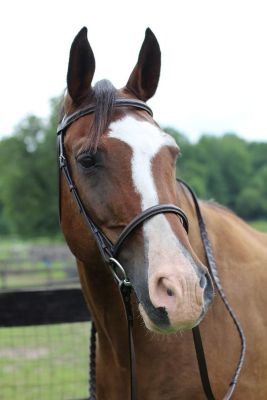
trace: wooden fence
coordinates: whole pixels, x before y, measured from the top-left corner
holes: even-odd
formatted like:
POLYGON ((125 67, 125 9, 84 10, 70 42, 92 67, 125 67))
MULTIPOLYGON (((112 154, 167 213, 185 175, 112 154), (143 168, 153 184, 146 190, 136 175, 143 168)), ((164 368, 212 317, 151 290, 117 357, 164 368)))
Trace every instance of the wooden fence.
POLYGON ((15 268, 17 269, 0 268, 0 290, 4 291, 8 289, 12 290, 12 286, 15 284, 11 281, 16 281, 15 288, 20 288, 24 286, 28 288, 33 287, 40 286, 44 287, 67 286, 73 285, 79 283, 76 266, 72 267, 58 267, 55 269, 49 267, 27 268, 15 268))
POLYGON ((77 270, 74 259, 69 256, 60 260, 56 258, 47 256, 38 258, 29 256, 24 258, 20 257, 18 258, 12 257, 5 259, 0 259, 0 291, 13 290, 24 288, 51 287, 68 287, 79 284, 79 280, 77 270))
POLYGON ((40 325, 63 323, 69 323, 90 321, 90 315, 85 303, 81 290, 78 288, 63 289, 25 290, 10 292, 12 291, 0 293, 0 327, 6 327, 40 325))
MULTIPOLYGON (((70 326, 68 331, 70 335, 77 335, 71 326, 79 326, 84 324, 72 324, 75 323, 82 323, 90 321, 90 315, 86 305, 80 288, 59 288, 55 289, 31 290, 21 290, 0 292, 0 330, 5 331, 9 330, 7 335, 11 337, 14 331, 21 336, 24 330, 30 330, 32 339, 30 339, 33 347, 37 344, 38 349, 39 333, 34 332, 43 328, 37 326, 47 325, 44 329, 44 333, 49 331, 47 326, 64 327, 70 326)), ((38 384, 37 380, 29 383, 20 382, 20 386, 15 386, 19 384, 12 376, 9 385, 0 380, 0 398, 4 400, 27 399, 37 398, 42 399, 48 397, 42 397, 45 391, 48 393, 49 399, 67 399, 84 400, 89 397, 80 396, 75 394, 70 394, 66 383, 61 383, 60 394, 54 394, 55 386, 54 380, 51 387, 49 383, 42 385, 38 389, 38 396, 32 397, 25 392, 30 393, 30 390, 37 390, 38 384)), ((88 347, 89 325, 85 324, 86 332, 88 332, 82 349, 80 349, 80 345, 76 336, 73 337, 74 343, 69 350, 71 357, 85 357, 85 361, 83 361, 85 377, 81 379, 77 372, 77 361, 74 361, 74 382, 72 387, 77 386, 77 393, 83 385, 83 393, 88 392, 88 364, 89 360, 88 347), (75 346, 81 351, 80 356, 75 349, 75 346)), ((14 345, 14 354, 17 350, 18 344, 17 339, 5 345, 1 352, 5 352, 14 345)), ((47 339, 47 344, 51 341, 62 341, 64 335, 55 337, 50 333, 47 339)), ((13 367, 15 372, 19 367, 16 360, 12 360, 12 365, 2 364, 2 367, 13 367)), ((53 371, 47 374, 53 376, 53 371)), ((43 365, 40 369, 44 373, 43 365)), ((25 360, 20 362, 25 365, 25 360)), ((49 361, 48 366, 53 364, 49 361)), ((1 341, 1 331, 0 333, 0 343, 1 341)), ((72 393, 76 393, 75 388, 72 393)))

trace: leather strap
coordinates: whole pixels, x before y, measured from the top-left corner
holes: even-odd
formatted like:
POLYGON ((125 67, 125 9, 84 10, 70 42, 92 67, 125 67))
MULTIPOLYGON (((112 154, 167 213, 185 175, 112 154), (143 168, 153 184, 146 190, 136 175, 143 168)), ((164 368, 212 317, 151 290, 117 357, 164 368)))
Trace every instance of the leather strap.
POLYGON ((158 214, 167 213, 173 213, 177 214, 180 218, 182 224, 187 233, 189 228, 188 220, 185 214, 182 209, 174 205, 170 204, 160 204, 151 207, 142 212, 137 216, 124 228, 116 242, 114 246, 113 251, 114 256, 117 256, 118 252, 125 241, 134 230, 139 226, 154 216, 158 214))
MULTIPOLYGON (((57 128, 57 133, 58 135, 62 132, 74 122, 84 116, 94 113, 96 110, 96 105, 90 105, 88 106, 83 108, 69 115, 65 115, 60 123, 57 128)), ((133 107, 139 109, 141 109, 147 112, 153 117, 153 113, 150 107, 144 102, 135 99, 117 98, 115 101, 113 106, 116 108, 119 107, 133 107)))
POLYGON ((89 373, 89 381, 90 395, 89 400, 96 400, 96 330, 94 322, 92 322, 91 328, 90 345, 89 352, 90 356, 89 373))
POLYGON ((195 326, 192 330, 194 342, 196 353, 199 369, 202 385, 204 391, 208 400, 215 400, 215 398, 212 391, 209 379, 208 371, 205 357, 204 348, 203 348, 201 336, 199 326, 195 326))
POLYGON ((134 346, 132 328, 133 330, 133 316, 131 304, 131 286, 126 286, 122 283, 119 287, 122 299, 124 305, 127 322, 127 326, 128 348, 129 359, 130 379, 130 386, 131 400, 137 400, 137 390, 136 367, 136 360, 134 346))
MULTIPOLYGON (((223 400, 230 400, 234 391, 243 365, 246 351, 246 338, 240 322, 229 303, 227 299, 221 284, 218 273, 210 241, 208 235, 207 230, 196 195, 190 187, 182 179, 177 179, 177 181, 184 185, 191 194, 195 207, 202 241, 206 256, 208 268, 216 288, 236 328, 240 338, 241 348, 239 360, 233 376, 223 400)), ((207 396, 207 400, 214 400, 209 380, 206 362, 199 329, 198 327, 194 329, 193 334, 195 346, 203 388, 207 396)))
POLYGON ((58 136, 59 154, 59 166, 62 172, 71 193, 79 210, 80 214, 82 214, 87 225, 95 238, 97 245, 102 256, 106 263, 108 262, 113 253, 113 244, 95 223, 91 217, 88 212, 84 207, 76 187, 72 179, 70 172, 65 154, 64 148, 63 137, 63 132, 58 136))

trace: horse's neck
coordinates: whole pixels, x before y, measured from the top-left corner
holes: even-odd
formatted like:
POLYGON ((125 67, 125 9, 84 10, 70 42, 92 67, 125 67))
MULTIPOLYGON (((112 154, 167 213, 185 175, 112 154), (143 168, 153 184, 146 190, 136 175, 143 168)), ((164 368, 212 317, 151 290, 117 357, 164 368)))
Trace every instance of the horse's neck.
POLYGON ((202 208, 213 247, 218 256, 225 259, 229 256, 235 261, 250 263, 254 263, 256 258, 267 261, 267 235, 257 231, 251 227, 246 223, 230 211, 218 205, 210 203, 203 203, 202 208))
MULTIPOLYGON (((266 260, 267 254, 267 234, 262 233, 252 228, 228 209, 220 205, 213 202, 204 202, 200 201, 200 206, 208 232, 209 237, 214 251, 218 258, 224 258, 229 257, 240 260, 245 257, 249 259, 254 258, 257 252, 266 260), (222 253, 225 256, 221 257, 222 253)), ((191 194, 183 188, 179 192, 179 200, 188 217, 190 223, 189 232, 189 240, 191 245, 201 260, 205 265, 205 257, 195 208, 191 194)))
MULTIPOLYGON (((109 399, 127 398, 128 394, 125 383, 129 378, 128 366, 127 329, 126 320, 122 302, 119 291, 95 247, 89 259, 94 262, 83 263, 78 261, 78 267, 84 294, 98 331, 97 361, 98 385, 98 393, 100 398, 105 398, 105 392, 109 393, 109 399)), ((247 309, 243 307, 244 298, 248 298, 251 293, 251 282, 256 278, 263 284, 257 288, 258 297, 264 300, 267 281, 266 267, 267 253, 267 237, 253 230, 229 211, 217 206, 206 203, 200 203, 201 208, 207 227, 217 264, 220 278, 231 303, 237 313, 246 332, 250 332, 250 322, 247 317, 247 309), (253 272, 257 269, 257 275, 253 272)), ((137 316, 138 312, 135 308, 134 337, 136 355, 138 367, 138 380, 140 393, 146 393, 148 382, 153 382, 154 392, 147 398, 152 399, 165 398, 160 394, 162 390, 162 380, 154 380, 154 376, 161 376, 168 384, 168 393, 173 393, 173 398, 185 398, 185 393, 191 393, 191 388, 199 387, 199 379, 192 340, 190 332, 185 332, 182 337, 171 335, 162 341, 147 332, 137 316), (181 386, 175 372, 170 377, 170 371, 176 370, 178 375, 180 370, 189 377, 181 386), (163 362, 151 363, 155 356, 163 362), (165 367, 167 359, 169 368, 165 367), (193 361, 188 364, 188 359, 193 361)), ((238 340, 224 343, 225 332, 231 332, 235 338, 232 321, 228 318, 223 306, 217 297, 201 328, 208 343, 214 343, 214 326, 218 326, 216 341, 223 343, 226 353, 238 358, 240 345, 238 340)), ((189 220, 189 240, 195 252, 204 264, 206 263, 195 210, 191 195, 184 189, 179 192, 179 204, 186 213, 189 220)), ((267 299, 262 306, 257 303, 249 302, 251 316, 262 307, 262 312, 265 316, 266 305, 267 299)), ((210 355, 210 365, 216 365, 217 353, 210 355)), ((218 384, 216 389, 222 391, 226 389, 218 384)), ((252 338, 248 333, 248 339, 254 343, 252 338)), ((228 374, 223 380, 229 380, 228 374)), ((153 390, 150 384, 149 391, 153 390)), ((193 394, 190 398, 196 398, 193 394)))
POLYGON ((101 351, 108 352, 110 357, 115 357, 117 364, 123 365, 127 360, 124 355, 127 354, 126 342, 124 346, 120 338, 127 337, 127 327, 125 314, 121 297, 117 286, 113 280, 110 272, 100 257, 93 257, 94 262, 83 263, 77 260, 78 269, 83 292, 85 298, 98 333, 98 338, 100 342, 101 351))

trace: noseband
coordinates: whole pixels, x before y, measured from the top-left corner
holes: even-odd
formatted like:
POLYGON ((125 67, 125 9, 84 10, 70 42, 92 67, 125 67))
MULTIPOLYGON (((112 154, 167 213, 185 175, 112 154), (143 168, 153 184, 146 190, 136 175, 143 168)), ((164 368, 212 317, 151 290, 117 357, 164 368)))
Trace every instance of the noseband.
MULTIPOLYGON (((59 168, 65 178, 66 182, 79 210, 96 241, 99 250, 105 263, 109 268, 118 286, 124 306, 126 314, 128 329, 129 361, 131 385, 131 400, 137 400, 135 362, 135 358, 132 331, 133 323, 133 319, 130 296, 132 286, 123 267, 118 260, 117 257, 123 245, 128 237, 147 220, 159 214, 166 213, 172 213, 177 215, 186 232, 188 233, 189 227, 187 216, 182 209, 172 204, 159 204, 151 207, 142 212, 130 221, 120 234, 114 245, 111 241, 97 225, 84 206, 72 178, 68 164, 64 146, 64 135, 68 127, 77 120, 84 116, 94 113, 96 109, 96 105, 91 105, 75 112, 67 116, 64 116, 57 129, 58 141, 58 146, 59 168)), ((221 298, 230 314, 237 329, 241 340, 241 352, 239 361, 233 377, 226 394, 224 400, 230 399, 232 395, 243 364, 245 352, 245 337, 241 326, 229 304, 220 283, 207 232, 197 199, 193 192, 185 183, 180 181, 187 187, 191 194, 194 202, 199 223, 201 236, 205 252, 210 273, 221 298)), ((215 398, 212 392, 209 380, 206 362, 199 329, 198 325, 192 330, 202 384, 205 393, 208 400, 214 400, 215 398)), ((145 111, 150 115, 153 116, 152 110, 144 102, 134 99, 117 98, 114 103, 113 108, 125 107, 134 108, 145 111)), ((90 400, 96 400, 95 361, 95 329, 93 323, 91 349, 90 378, 91 391, 90 400)), ((61 191, 59 186, 59 211, 61 207, 61 191)))

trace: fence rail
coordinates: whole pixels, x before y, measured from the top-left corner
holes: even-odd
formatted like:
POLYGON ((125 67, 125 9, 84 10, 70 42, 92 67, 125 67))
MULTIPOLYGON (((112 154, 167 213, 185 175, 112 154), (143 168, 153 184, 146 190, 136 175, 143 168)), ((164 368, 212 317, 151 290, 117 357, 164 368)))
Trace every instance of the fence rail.
POLYGON ((60 323, 64 323, 83 322, 90 321, 90 315, 85 303, 81 290, 77 288, 70 289, 34 290, 24 290, 13 292, 0 293, 0 327, 6 327, 53 324, 60 323))
POLYGON ((51 400, 88 399, 88 379, 89 341, 90 315, 80 288, 60 288, 60 289, 26 290, 20 290, 4 292, 0 292, 0 400, 36 400, 51 400))
POLYGON ((8 242, 0 242, 0 400, 75 400, 88 399, 89 391, 88 379, 89 375, 89 342, 91 327, 90 316, 81 291, 75 259, 65 244, 60 242, 34 243, 29 243, 18 241, 8 242))
POLYGON ((13 291, 15 289, 19 291, 21 287, 30 288, 34 288, 42 286, 50 287, 54 286, 68 286, 78 284, 79 280, 76 267, 58 267, 55 269, 47 267, 39 267, 37 268, 31 268, 1 269, 0 267, 0 290, 4 291, 9 290, 13 291))

